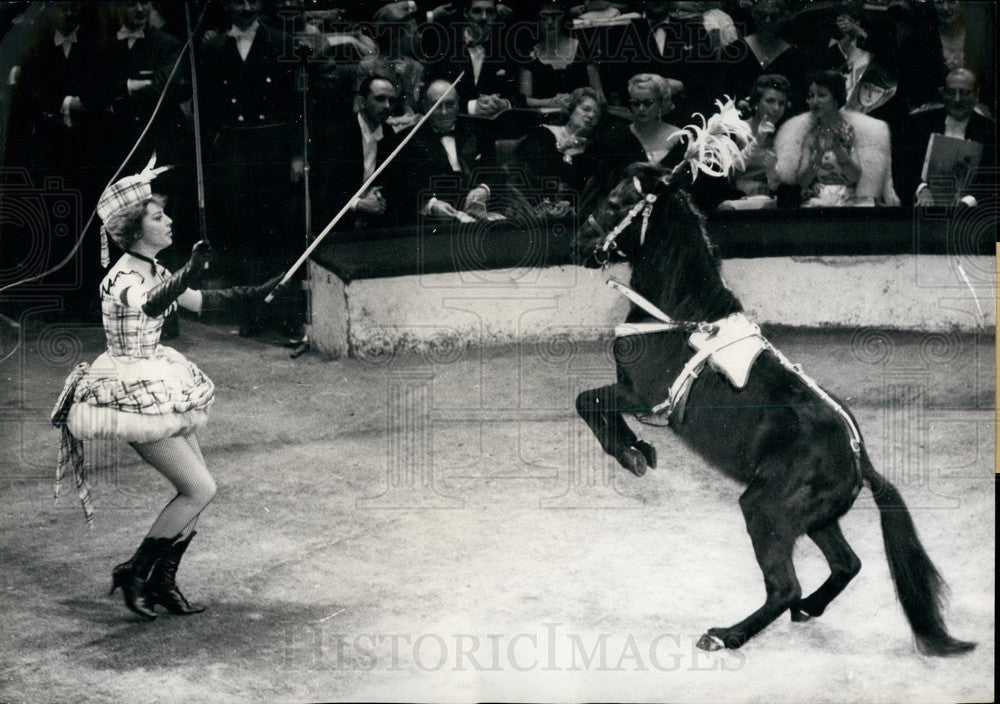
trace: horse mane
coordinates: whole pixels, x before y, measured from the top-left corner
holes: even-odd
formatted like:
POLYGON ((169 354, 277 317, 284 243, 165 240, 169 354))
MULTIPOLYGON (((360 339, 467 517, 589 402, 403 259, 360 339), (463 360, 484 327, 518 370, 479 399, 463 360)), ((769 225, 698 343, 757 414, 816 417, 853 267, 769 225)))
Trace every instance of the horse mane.
POLYGON ((633 259, 632 286, 640 293, 654 302, 672 318, 688 321, 712 321, 743 310, 741 303, 725 285, 719 271, 721 263, 717 248, 707 236, 704 216, 694 204, 686 191, 668 189, 666 193, 660 197, 653 210, 648 229, 647 240, 633 259))

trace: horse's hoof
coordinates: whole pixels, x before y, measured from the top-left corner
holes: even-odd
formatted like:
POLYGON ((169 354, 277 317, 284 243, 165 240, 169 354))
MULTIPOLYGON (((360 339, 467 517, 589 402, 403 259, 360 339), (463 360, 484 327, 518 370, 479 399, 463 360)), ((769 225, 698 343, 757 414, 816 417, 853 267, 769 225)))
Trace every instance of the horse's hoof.
POLYGON ((724 648, 725 644, 723 640, 717 636, 710 634, 704 634, 699 639, 696 644, 699 649, 710 652, 717 651, 724 648))
POLYGON ((627 447, 622 450, 617 457, 620 464, 638 477, 642 477, 647 472, 647 465, 645 457, 639 450, 634 447, 627 447))
POLYGON ((655 469, 657 465, 657 453, 655 448, 650 444, 644 441, 637 440, 634 447, 640 451, 643 455, 649 468, 655 469))
POLYGON ((806 622, 812 619, 812 615, 796 607, 792 607, 790 611, 791 619, 794 622, 806 622))

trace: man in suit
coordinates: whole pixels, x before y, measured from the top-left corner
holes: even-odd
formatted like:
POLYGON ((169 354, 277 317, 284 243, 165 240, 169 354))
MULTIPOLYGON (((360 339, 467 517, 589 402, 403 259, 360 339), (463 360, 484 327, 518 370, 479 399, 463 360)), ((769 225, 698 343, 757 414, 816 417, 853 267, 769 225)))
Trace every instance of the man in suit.
POLYGON ((362 80, 357 94, 358 112, 345 120, 326 120, 319 116, 312 125, 311 176, 310 183, 314 234, 318 234, 349 200, 350 210, 337 226, 341 230, 365 230, 389 226, 391 222, 389 211, 395 194, 382 191, 389 178, 381 178, 357 198, 352 197, 399 143, 399 137, 385 125, 398 98, 398 87, 387 77, 372 75, 362 80))
POLYGON ((170 34, 150 26, 151 2, 117 2, 110 6, 106 25, 110 32, 103 38, 98 60, 98 74, 84 97, 85 102, 110 109, 111 118, 105 124, 104 146, 110 159, 121 159, 128 153, 142 132, 164 90, 166 94, 163 104, 146 140, 124 172, 138 171, 145 165, 150 151, 156 150, 160 164, 176 164, 183 159, 190 159, 188 127, 180 104, 191 98, 190 69, 183 60, 168 84, 168 79, 183 45, 170 34))
POLYGON ((504 40, 505 24, 497 21, 498 9, 496 0, 466 0, 463 4, 462 22, 451 24, 452 28, 462 30, 443 33, 426 31, 422 34, 420 48, 428 69, 428 78, 453 81, 462 71, 466 72, 457 86, 462 113, 490 117, 512 107, 524 107, 524 100, 518 89, 518 67, 507 52, 504 40))
POLYGON ((959 68, 949 72, 945 79, 945 85, 939 92, 944 106, 920 109, 911 114, 905 128, 902 143, 896 151, 897 165, 895 178, 898 192, 903 203, 912 203, 915 195, 918 202, 929 203, 933 200, 926 184, 921 183, 921 171, 931 133, 978 142, 984 146, 977 174, 973 174, 971 182, 983 187, 996 178, 989 172, 996 164, 996 125, 994 121, 976 112, 975 107, 978 101, 978 86, 976 76, 969 69, 959 68))
POLYGON ((487 166, 489 150, 482 149, 478 130, 466 119, 460 118, 458 94, 446 80, 440 79, 431 82, 422 96, 421 107, 426 114, 440 98, 440 103, 420 131, 415 134, 392 168, 396 185, 393 192, 398 202, 398 215, 400 224, 412 225, 417 223, 421 215, 438 216, 462 220, 472 219, 458 211, 465 206, 469 190, 489 177, 487 166))
MULTIPOLYGON (((258 262, 270 253, 287 256, 301 249, 304 241, 301 224, 291 216, 293 166, 301 152, 301 99, 295 91, 295 63, 287 60, 285 36, 260 22, 261 2, 229 0, 225 5, 232 21, 231 27, 207 40, 199 57, 202 126, 209 170, 209 193, 206 199, 213 241, 238 259, 251 258, 258 262)), ((253 282, 240 280, 234 283, 248 284, 253 282)))
MULTIPOLYGON (((61 190, 80 195, 81 201, 72 214, 82 218, 96 201, 102 186, 100 176, 105 167, 99 155, 97 137, 94 133, 95 109, 81 98, 93 74, 97 46, 96 21, 83 21, 81 2, 61 2, 45 7, 33 23, 34 35, 23 55, 14 88, 10 127, 10 149, 6 155, 5 166, 27 168, 34 189, 52 189, 52 179, 61 179, 61 190)), ((47 239, 41 243, 29 236, 5 238, 0 256, 15 274, 14 278, 47 270, 62 261, 83 234, 71 228, 64 232, 46 232, 47 239), (22 261, 27 268, 20 270, 22 261)), ((97 238, 88 238, 70 263, 45 278, 44 284, 68 291, 100 280, 97 238)), ((93 318, 91 296, 68 295, 65 302, 65 312, 74 317, 93 318)), ((86 19, 94 20, 97 13, 89 13, 86 19)))

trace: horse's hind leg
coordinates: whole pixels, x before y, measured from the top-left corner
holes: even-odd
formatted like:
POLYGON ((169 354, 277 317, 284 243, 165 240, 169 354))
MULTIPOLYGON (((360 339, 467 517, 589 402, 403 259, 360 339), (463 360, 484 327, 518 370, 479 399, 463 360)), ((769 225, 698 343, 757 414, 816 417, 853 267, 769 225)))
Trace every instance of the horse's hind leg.
POLYGON ((640 401, 621 384, 610 385, 585 391, 579 394, 576 400, 577 411, 594 433, 605 452, 614 457, 624 467, 638 476, 643 476, 647 467, 656 467, 656 453, 654 448, 649 444, 639 440, 623 418, 622 411, 633 412, 640 409, 640 401))
POLYGON ((800 599, 801 591, 794 569, 792 557, 794 543, 800 533, 794 527, 788 506, 776 501, 771 492, 778 493, 785 487, 774 487, 764 481, 756 486, 752 485, 739 499, 758 563, 764 575, 766 591, 766 602, 749 616, 735 625, 725 628, 711 628, 696 643, 703 650, 716 650, 722 647, 737 648, 778 618, 781 614, 800 599))
POLYGON ((825 526, 808 531, 808 535, 819 547, 829 564, 831 573, 827 580, 813 593, 795 604, 791 608, 791 617, 793 621, 805 621, 812 617, 822 615, 832 600, 841 593, 846 586, 861 570, 861 561, 853 551, 845 539, 837 522, 833 521, 825 526))

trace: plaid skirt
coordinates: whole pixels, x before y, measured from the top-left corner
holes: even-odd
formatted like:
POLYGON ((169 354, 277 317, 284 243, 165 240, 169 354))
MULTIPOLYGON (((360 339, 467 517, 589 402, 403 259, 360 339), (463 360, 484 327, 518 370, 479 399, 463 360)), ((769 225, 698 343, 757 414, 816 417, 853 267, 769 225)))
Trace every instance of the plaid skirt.
POLYGON ((158 346, 153 356, 140 358, 114 357, 106 353, 97 358, 93 364, 80 363, 67 379, 51 416, 52 424, 63 431, 56 480, 56 497, 66 469, 71 466, 87 519, 91 520, 93 514, 83 458, 83 440, 101 438, 143 443, 190 433, 204 426, 208 418, 208 411, 214 399, 214 383, 197 367, 173 348, 158 346))

